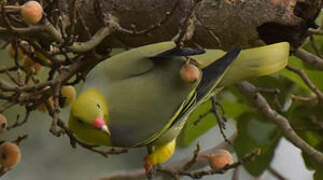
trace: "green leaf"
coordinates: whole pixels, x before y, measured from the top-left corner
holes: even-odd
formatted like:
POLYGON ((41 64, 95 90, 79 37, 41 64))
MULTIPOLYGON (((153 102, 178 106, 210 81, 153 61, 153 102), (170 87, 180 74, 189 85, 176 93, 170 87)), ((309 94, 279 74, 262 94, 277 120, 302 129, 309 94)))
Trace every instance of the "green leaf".
POLYGON ((239 103, 237 102, 233 102, 226 99, 224 99, 220 101, 220 103, 223 107, 225 111, 226 117, 230 119, 234 119, 238 117, 246 111, 248 107, 246 104, 239 103))
POLYGON ((316 24, 321 27, 323 26, 322 21, 323 23, 323 11, 321 11, 315 21, 316 24))
MULTIPOLYGON (((323 37, 321 36, 313 36, 314 42, 317 48, 318 52, 321 52, 319 53, 323 54, 323 37)), ((306 44, 302 47, 306 50, 314 54, 316 54, 315 50, 313 48, 312 44, 310 40, 308 40, 306 44)))
MULTIPOLYGON (((197 125, 194 125, 194 122, 200 118, 200 116, 208 112, 209 112, 212 107, 212 103, 210 99, 195 109, 189 117, 181 133, 177 139, 178 143, 177 143, 179 147, 186 147, 199 137, 207 132, 213 127, 218 124, 215 115, 211 113, 210 113, 203 118, 197 125)), ((236 102, 234 98, 230 100, 229 99, 231 98, 227 97, 222 100, 220 100, 220 103, 223 107, 227 118, 235 118, 239 116, 241 114, 246 111, 247 107, 246 105, 236 102)))
POLYGON ((313 176, 313 179, 316 180, 322 180, 323 178, 323 173, 322 169, 320 170, 316 170, 313 176))
MULTIPOLYGON (((307 85, 304 82, 301 78, 300 76, 293 72, 286 69, 284 69, 280 71, 279 74, 289 79, 301 87, 310 92, 311 91, 307 85)), ((298 58, 294 56, 290 56, 289 59, 289 65, 290 65, 297 68, 303 69, 304 67, 302 62, 298 58)))
POLYGON ((312 82, 312 83, 316 85, 316 86, 319 90, 323 91, 323 83, 322 79, 323 75, 323 71, 313 70, 307 70, 305 67, 305 71, 312 82))
MULTIPOLYGON (((294 129, 295 129, 296 133, 310 145, 317 150, 323 152, 323 138, 322 134, 323 128, 319 129, 319 126, 315 122, 317 121, 322 123, 323 112, 321 106, 316 104, 315 105, 311 104, 301 104, 294 108, 290 115, 289 120, 294 129)), ((323 166, 317 162, 312 158, 303 152, 302 154, 305 164, 308 169, 316 171, 313 176, 314 179, 321 180, 322 178, 322 172, 323 166)))
POLYGON ((278 74, 274 74, 276 75, 266 76, 260 77, 252 80, 251 82, 257 87, 267 89, 272 89, 272 90, 276 89, 280 90, 278 94, 271 92, 262 92, 262 95, 267 99, 271 106, 272 107, 279 111, 284 110, 284 112, 288 110, 290 107, 290 99, 289 94, 290 96, 291 91, 295 89, 294 83, 292 82, 288 79, 278 74))
MULTIPOLYGON (((312 158, 306 154, 304 153, 302 153, 303 158, 307 168, 311 170, 315 170, 315 173, 313 175, 313 179, 316 180, 322 180, 323 178, 323 165, 322 165, 317 162, 312 158)), ((323 152, 323 141, 320 145, 316 146, 316 149, 322 152, 323 152)))
POLYGON ((254 160, 244 163, 244 166, 248 172, 254 176, 259 176, 269 167, 274 155, 275 149, 280 139, 281 134, 278 128, 273 124, 265 120, 265 118, 253 113, 245 113, 239 117, 238 123, 237 128, 238 126, 238 134, 237 138, 234 142, 234 148, 239 158, 243 157, 247 154, 258 148, 261 148, 261 153, 258 157, 257 155, 254 160))
POLYGON ((318 105, 308 104, 300 104, 291 111, 288 118, 290 123, 295 130, 297 134, 301 137, 308 143, 314 147, 316 147, 320 144, 322 143, 323 145, 323 138, 322 133, 323 129, 320 129, 317 123, 321 123, 323 115, 322 106, 318 105))
POLYGON ((190 116, 189 117, 181 133, 177 139, 179 147, 185 147, 189 145, 197 138, 202 135, 209 130, 214 126, 218 124, 217 123, 215 116, 211 113, 210 113, 203 118, 197 125, 194 125, 194 122, 200 118, 200 116, 208 112, 212 106, 211 100, 209 100, 202 104, 194 110, 190 116))
MULTIPOLYGON (((323 83, 322 79, 323 75, 323 71, 315 70, 312 69, 304 65, 301 60, 296 57, 292 56, 289 59, 289 65, 290 65, 299 69, 303 69, 311 81, 321 90, 323 90, 323 83)), ((289 79, 297 84, 301 87, 311 92, 311 91, 309 88, 300 77, 300 76, 295 73, 290 71, 286 69, 284 69, 280 71, 280 75, 281 75, 289 79)))

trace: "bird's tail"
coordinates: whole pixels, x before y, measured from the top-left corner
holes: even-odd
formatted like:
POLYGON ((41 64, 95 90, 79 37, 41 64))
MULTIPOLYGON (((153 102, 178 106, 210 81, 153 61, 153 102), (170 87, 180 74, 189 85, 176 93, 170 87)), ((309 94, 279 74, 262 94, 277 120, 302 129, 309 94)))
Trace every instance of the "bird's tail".
POLYGON ((243 50, 241 52, 236 60, 232 64, 222 79, 220 85, 226 86, 235 83, 239 81, 245 80, 253 77, 267 75, 274 73, 284 68, 288 64, 289 50, 290 47, 288 42, 283 42, 261 47, 243 50))

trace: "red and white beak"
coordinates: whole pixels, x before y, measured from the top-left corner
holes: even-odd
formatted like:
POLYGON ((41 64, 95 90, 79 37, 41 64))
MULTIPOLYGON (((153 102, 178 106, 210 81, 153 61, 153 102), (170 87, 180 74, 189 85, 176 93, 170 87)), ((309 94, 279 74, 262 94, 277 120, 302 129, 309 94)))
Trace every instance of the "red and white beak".
POLYGON ((111 134, 108 128, 108 127, 105 122, 103 117, 99 117, 94 120, 92 125, 94 125, 92 126, 104 132, 108 135, 111 136, 111 134))

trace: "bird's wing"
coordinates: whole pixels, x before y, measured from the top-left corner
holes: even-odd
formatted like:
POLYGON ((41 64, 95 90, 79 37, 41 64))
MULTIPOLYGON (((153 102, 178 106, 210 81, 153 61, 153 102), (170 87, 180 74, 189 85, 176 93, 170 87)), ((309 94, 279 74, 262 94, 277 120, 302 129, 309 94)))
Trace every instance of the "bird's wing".
POLYGON ((230 66, 232 64, 239 54, 241 49, 239 48, 234 48, 220 58, 204 68, 202 70, 203 73, 202 78, 189 102, 184 108, 180 109, 180 111, 171 125, 166 132, 157 139, 153 144, 163 144, 168 142, 175 138, 179 134, 181 130, 184 125, 188 115, 200 104, 206 100, 210 94, 217 86, 221 80, 221 79, 230 66))

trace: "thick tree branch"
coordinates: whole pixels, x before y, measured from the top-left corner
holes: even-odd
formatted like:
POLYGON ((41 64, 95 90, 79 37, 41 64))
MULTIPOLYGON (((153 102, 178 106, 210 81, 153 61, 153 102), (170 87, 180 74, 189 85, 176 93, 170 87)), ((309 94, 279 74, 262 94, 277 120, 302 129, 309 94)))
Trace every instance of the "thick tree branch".
MULTIPOLYGON (((306 35, 308 27, 301 25, 304 21, 313 21, 311 18, 316 15, 315 12, 318 12, 322 3, 317 0, 306 1, 304 4, 298 4, 298 0, 282 1, 264 0, 260 1, 246 0, 238 0, 231 2, 226 0, 208 1, 204 0, 196 11, 195 31, 191 42, 195 42, 205 48, 214 48, 219 47, 219 43, 209 39, 213 39, 209 31, 218 37, 221 43, 222 47, 226 49, 230 48, 235 44, 239 44, 244 47, 255 46, 259 41, 266 39, 258 35, 267 37, 271 36, 276 41, 289 41, 296 46, 301 44, 306 35), (275 27, 268 27, 268 31, 264 32, 258 27, 270 23, 275 23, 282 26, 276 30, 275 27), (303 17, 294 14, 296 6, 301 10, 306 11, 311 8, 307 15, 303 17), (273 31, 277 30, 286 31, 286 37, 276 37, 278 34, 273 31), (292 32, 295 27, 299 32, 292 32)), ((162 18, 167 11, 173 7, 174 1, 170 0, 158 1, 160 0, 140 1, 136 0, 118 1, 108 0, 103 2, 103 8, 117 18, 120 24, 124 27, 130 27, 134 23, 138 29, 144 29, 155 22, 162 18), (140 4, 145 4, 145 6, 140 6, 140 4)), ((140 36, 122 35, 122 33, 118 33, 107 41, 105 43, 111 47, 122 46, 136 46, 149 43, 168 40, 172 38, 178 31, 177 27, 180 27, 181 22, 185 20, 186 13, 192 7, 192 0, 180 0, 180 4, 173 16, 161 27, 150 33, 150 36, 140 36)), ((86 14, 91 25, 87 25, 95 30, 100 28, 100 23, 91 18, 92 5, 87 1, 85 8, 81 7, 81 12, 86 14)))
MULTIPOLYGON (((258 45, 263 41, 270 43, 282 41, 289 41, 294 48, 298 47, 309 34, 307 30, 314 26, 314 20, 321 8, 323 3, 319 0, 262 0, 258 1, 250 0, 236 0, 234 1, 222 0, 211 1, 203 0, 196 10, 195 14, 196 18, 193 23, 195 31, 189 44, 198 44, 206 48, 219 48, 221 43, 221 48, 228 49, 237 44, 243 47, 250 47, 258 45), (215 36, 217 40, 213 40, 215 36)), ((148 33, 125 33, 122 31, 109 36, 109 38, 103 38, 105 35, 95 39, 101 39, 103 47, 132 47, 150 43, 170 40, 178 33, 178 29, 186 17, 187 12, 192 8, 192 0, 127 0, 123 1, 107 0, 102 2, 100 11, 109 13, 114 17, 119 25, 128 29, 135 27, 137 32, 141 30, 150 29, 148 33), (155 24, 154 28, 150 28, 155 24)), ((71 27, 73 36, 78 38, 82 43, 88 40, 89 31, 92 35, 107 25, 102 24, 102 19, 98 18, 96 13, 98 10, 94 2, 89 0, 83 1, 76 6, 73 0, 68 2, 62 0, 58 0, 57 4, 61 4, 61 7, 57 7, 62 15, 70 16, 72 7, 77 8, 78 17, 63 18, 63 20, 53 17, 48 17, 54 26, 45 26, 57 28, 58 22, 55 22, 51 19, 58 19, 57 21, 62 21, 62 32, 68 32, 71 27)), ((41 33, 36 35, 44 38, 49 35, 53 38, 46 38, 50 41, 62 42, 62 34, 56 32, 51 29, 47 29, 48 33, 41 33)), ((0 37, 7 39, 15 35, 7 31, 7 28, 0 28, 0 37)), ((0 22, 0 26, 5 27, 4 21, 0 22)), ((27 29, 15 29, 26 32, 27 29)), ((33 25, 27 28, 35 29, 33 25)), ((45 6, 48 2, 44 0, 45 6)))

